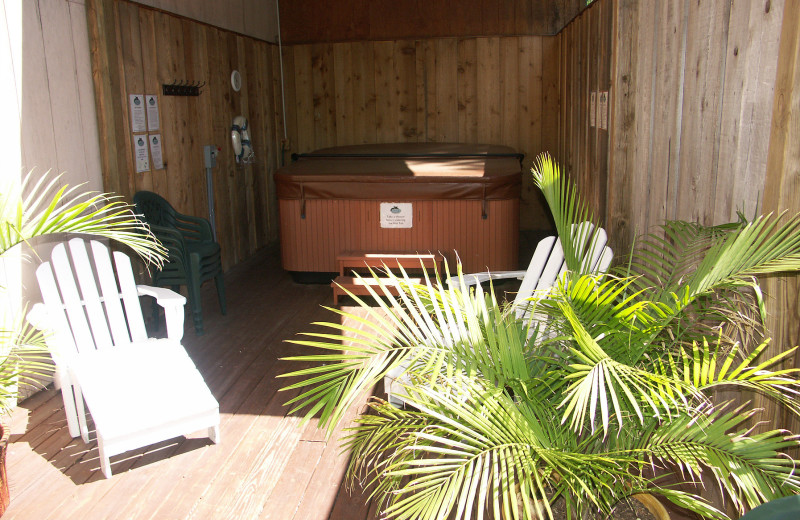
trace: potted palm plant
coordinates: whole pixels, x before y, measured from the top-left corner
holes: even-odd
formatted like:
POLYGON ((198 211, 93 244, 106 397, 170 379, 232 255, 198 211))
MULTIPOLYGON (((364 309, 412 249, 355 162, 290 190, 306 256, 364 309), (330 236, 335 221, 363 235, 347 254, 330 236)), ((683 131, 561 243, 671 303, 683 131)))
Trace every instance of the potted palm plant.
MULTIPOLYGON (((29 174, 20 185, 6 185, 0 192, 0 260, 15 263, 10 257, 17 253, 22 244, 30 244, 34 239, 66 233, 80 233, 104 237, 129 247, 148 263, 161 264, 166 252, 149 231, 148 227, 136 218, 130 205, 119 198, 97 193, 82 191, 80 186, 72 188, 60 185, 58 177, 40 176, 38 180, 29 174)), ((52 363, 41 332, 28 325, 24 318, 24 309, 15 309, 16 303, 6 298, 2 306, 2 325, 0 329, 0 412, 7 412, 15 406, 21 388, 35 386, 52 372, 52 363)), ((0 448, 0 516, 8 503, 8 484, 5 472, 5 443, 0 448)), ((10 267, 19 273, 20 265, 10 267)), ((0 289, 5 293, 7 288, 3 285, 0 289)))
MULTIPOLYGON (((717 388, 762 393, 794 414, 800 414, 795 398, 799 385, 795 370, 779 366, 795 349, 770 357, 762 355, 770 340, 761 338, 764 308, 756 276, 800 270, 800 216, 779 220, 770 215, 714 228, 683 222, 666 222, 661 233, 643 238, 619 268, 599 275, 582 271, 581 251, 563 239, 567 268, 552 289, 531 297, 529 318, 520 318, 490 290, 444 287, 437 278, 415 286, 402 273, 393 279, 403 289, 397 297, 384 290, 373 294, 377 308, 353 296, 368 316, 360 333, 336 322, 321 324, 329 329, 293 341, 317 352, 288 359, 312 362, 314 366, 285 375, 300 379, 286 388, 304 388, 291 403, 331 431, 362 393, 389 372, 403 366, 407 406, 399 409, 376 397, 352 425, 345 446, 351 450, 350 478, 362 478, 388 518, 409 519, 554 517, 552 504, 561 501, 566 519, 608 514, 621 499, 646 492, 707 519, 728 517, 689 485, 710 481, 741 512, 777 497, 800 492, 795 461, 785 452, 799 442, 785 430, 753 431, 758 412, 748 401, 724 402, 717 388)), ((592 219, 574 188, 547 156, 538 158, 533 174, 552 211, 560 237, 569 237, 574 223, 592 219)))

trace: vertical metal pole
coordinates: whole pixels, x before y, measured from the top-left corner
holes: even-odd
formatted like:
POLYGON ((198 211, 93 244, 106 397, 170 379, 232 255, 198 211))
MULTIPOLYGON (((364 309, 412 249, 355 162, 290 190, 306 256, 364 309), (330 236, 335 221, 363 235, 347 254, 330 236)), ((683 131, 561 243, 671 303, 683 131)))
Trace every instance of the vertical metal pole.
POLYGON ((217 241, 217 236, 215 220, 214 198, 213 181, 212 169, 209 166, 206 170, 207 184, 207 189, 209 212, 209 218, 212 230, 214 241, 217 241))
POLYGON ((204 161, 206 170, 207 186, 207 194, 209 214, 209 219, 212 230, 214 241, 217 241, 217 236, 215 220, 215 210, 212 168, 216 165, 216 159, 219 148, 215 145, 204 145, 204 161))

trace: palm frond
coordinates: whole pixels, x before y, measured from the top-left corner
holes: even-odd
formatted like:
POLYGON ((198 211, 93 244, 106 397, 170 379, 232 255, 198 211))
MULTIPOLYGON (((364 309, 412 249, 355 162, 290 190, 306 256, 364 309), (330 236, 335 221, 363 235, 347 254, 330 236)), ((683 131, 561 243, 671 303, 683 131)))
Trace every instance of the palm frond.
POLYGON ((0 252, 7 251, 16 245, 30 240, 35 237, 58 233, 83 233, 107 238, 128 246, 148 263, 160 265, 166 256, 166 251, 150 232, 148 226, 135 217, 131 206, 118 196, 93 192, 83 192, 81 185, 75 187, 59 186, 60 176, 42 176, 31 186, 33 175, 27 175, 19 187, 8 186, 0 194, 0 252))
POLYGON ((647 441, 645 448, 657 459, 678 467, 683 471, 698 478, 705 472, 710 473, 718 486, 729 497, 740 512, 781 496, 800 492, 800 479, 796 474, 795 461, 783 454, 786 449, 800 444, 796 439, 779 430, 755 434, 741 426, 757 412, 744 409, 744 405, 726 413, 724 407, 709 410, 706 414, 676 418, 657 430, 647 441))
POLYGON ((728 225, 705 227, 695 223, 669 222, 662 227, 664 236, 653 234, 640 241, 634 254, 630 270, 643 274, 642 285, 660 289, 655 299, 666 302, 678 286, 690 287, 692 299, 699 295, 726 286, 741 284, 751 276, 800 270, 800 215, 782 219, 771 214, 758 217, 751 222, 739 222, 728 225))
POLYGON ((348 407, 364 392, 392 370, 402 368, 404 372, 412 373, 419 384, 434 384, 439 377, 449 378, 461 373, 480 376, 503 386, 512 381, 529 379, 528 367, 524 354, 524 326, 496 304, 488 305, 481 291, 475 293, 463 292, 455 288, 445 289, 428 278, 425 284, 414 284, 404 271, 400 277, 387 269, 380 281, 378 286, 382 294, 366 285, 380 311, 372 308, 355 295, 351 295, 365 313, 365 317, 335 309, 329 309, 348 320, 355 320, 364 326, 358 331, 333 322, 316 324, 339 332, 335 334, 302 333, 315 340, 290 340, 291 343, 328 351, 324 354, 296 356, 284 359, 294 361, 311 361, 324 364, 280 376, 303 378, 283 389, 309 388, 286 404, 295 405, 292 412, 307 408, 306 419, 323 409, 320 422, 332 429, 348 407), (389 286, 402 288, 396 296, 389 286), (354 346, 343 347, 343 342, 355 342, 354 346))
POLYGON ((660 317, 655 311, 661 308, 639 299, 637 293, 623 296, 632 281, 586 275, 575 279, 566 276, 541 304, 542 313, 549 319, 556 336, 548 340, 552 353, 551 358, 567 383, 557 403, 562 413, 562 422, 568 422, 577 433, 586 429, 593 432, 599 421, 604 435, 608 435, 613 422, 616 428, 622 428, 626 421, 632 419, 643 425, 646 416, 674 413, 676 408, 684 406, 693 392, 690 386, 650 367, 639 363, 642 354, 649 346, 646 342, 652 335, 652 329, 658 324, 660 317))
POLYGON ((20 388, 24 387, 37 388, 41 385, 41 380, 53 373, 54 369, 53 363, 46 345, 43 333, 29 325, 22 317, 26 314, 22 312, 9 330, 0 330, 0 412, 6 412, 15 405, 15 400, 20 388))
MULTIPOLYGON (((487 509, 497 515, 503 510, 509 519, 519 505, 528 509, 525 518, 532 518, 532 505, 517 498, 537 496, 560 496, 566 493, 578 494, 584 499, 579 508, 591 506, 602 510, 604 502, 595 497, 613 492, 609 484, 625 473, 634 459, 623 454, 591 453, 580 446, 576 436, 549 419, 551 411, 543 407, 539 410, 526 405, 521 406, 499 389, 475 385, 475 380, 465 379, 457 383, 466 387, 467 392, 454 392, 446 386, 422 387, 410 398, 417 410, 397 410, 383 403, 375 408, 378 418, 371 416, 355 428, 350 444, 362 470, 369 460, 376 479, 392 489, 391 503, 384 513, 390 518, 444 518, 455 511, 457 518, 465 518, 471 513, 481 518, 487 509), (376 464, 378 451, 389 457, 376 464), (384 443, 390 439, 392 450, 384 452, 384 443), (553 485, 555 474, 558 484, 553 485)), ((546 501, 542 507, 553 514, 546 501)))
POLYGON ((677 362, 670 364, 673 378, 683 380, 700 391, 709 392, 712 388, 723 387, 745 389, 761 394, 774 401, 800 417, 800 405, 797 400, 800 395, 800 381, 797 377, 800 372, 798 368, 770 370, 793 356, 798 347, 786 350, 766 359, 759 359, 770 343, 767 339, 745 356, 739 345, 735 344, 726 352, 722 347, 720 342, 710 343, 706 337, 702 344, 693 343, 691 353, 684 348, 680 349, 677 362))
POLYGON ((542 192, 551 210, 563 250, 567 269, 573 273, 586 274, 590 272, 590 266, 583 259, 593 257, 592 250, 596 246, 595 235, 600 229, 595 224, 593 216, 587 205, 578 192, 576 187, 566 176, 562 174, 559 167, 548 154, 540 154, 534 162, 532 171, 535 184, 542 192), (575 226, 583 222, 591 222, 593 226, 575 226))
POLYGON ((578 224, 593 218, 574 187, 548 156, 541 156, 532 173, 553 212, 568 267, 553 287, 530 297, 530 315, 519 319, 513 307, 498 304, 494 288, 467 288, 458 265, 458 283, 444 289, 437 272, 417 285, 400 269, 399 275, 387 271, 370 292, 375 309, 352 294, 366 318, 331 309, 358 324, 360 329, 329 322, 323 332, 308 333, 294 342, 318 352, 290 358, 311 365, 290 374, 300 379, 287 387, 300 392, 290 403, 331 428, 360 395, 388 372, 402 372, 392 385, 402 387, 406 410, 373 399, 369 413, 361 415, 345 443, 353 452, 349 473, 363 479, 374 497, 383 501, 387 518, 532 518, 539 505, 552 518, 551 501, 565 499, 568 518, 581 518, 585 512, 606 513, 621 499, 638 492, 661 494, 675 504, 707 518, 727 518, 704 498, 651 475, 656 466, 683 482, 697 484, 708 473, 741 510, 778 496, 800 491, 800 480, 794 474, 795 461, 783 453, 799 444, 792 435, 779 430, 756 434, 745 427, 755 415, 745 404, 734 412, 717 403, 714 388, 724 386, 757 391, 800 416, 797 369, 779 367, 795 353, 790 350, 761 359, 768 343, 763 341, 764 299, 755 276, 800 268, 800 216, 782 220, 767 217, 710 227, 675 221, 638 243, 627 266, 601 275, 589 273, 583 260, 595 226, 578 224))
POLYGON ((694 271, 697 263, 714 244, 728 234, 741 228, 747 222, 741 221, 736 223, 717 226, 704 226, 694 222, 676 221, 667 221, 660 228, 660 232, 646 235, 637 241, 636 246, 632 251, 630 264, 621 275, 628 276, 631 271, 640 274, 640 279, 636 282, 640 287, 659 288, 667 293, 694 271))
POLYGON ((767 274, 800 269, 800 216, 796 216, 780 223, 769 215, 758 218, 737 231, 730 233, 715 244, 706 254, 691 277, 686 281, 698 294, 725 283, 731 283, 752 275, 767 274))

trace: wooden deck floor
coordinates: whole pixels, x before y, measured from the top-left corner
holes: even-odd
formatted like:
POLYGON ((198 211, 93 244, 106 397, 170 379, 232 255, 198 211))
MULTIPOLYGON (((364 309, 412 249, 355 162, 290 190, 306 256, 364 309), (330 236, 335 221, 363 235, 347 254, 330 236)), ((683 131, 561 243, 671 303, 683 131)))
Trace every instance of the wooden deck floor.
POLYGON ((12 417, 7 463, 12 502, 3 519, 198 519, 357 520, 378 518, 375 504, 367 503, 362 492, 347 493, 341 483, 348 456, 341 454, 337 435, 327 443, 314 424, 299 428, 299 417, 286 415, 286 393, 276 391, 286 383, 274 377, 294 368, 280 359, 298 349, 284 341, 299 332, 311 330, 310 322, 337 318, 319 306, 332 304, 331 288, 325 285, 297 285, 282 271, 276 248, 262 253, 227 274, 228 316, 220 316, 212 283, 203 287, 206 335, 196 336, 188 318, 184 344, 221 406, 221 444, 213 445, 200 433, 189 438, 179 438, 112 458, 113 477, 105 480, 99 470, 96 443, 87 444, 68 435, 60 393, 49 388, 22 402, 12 417))

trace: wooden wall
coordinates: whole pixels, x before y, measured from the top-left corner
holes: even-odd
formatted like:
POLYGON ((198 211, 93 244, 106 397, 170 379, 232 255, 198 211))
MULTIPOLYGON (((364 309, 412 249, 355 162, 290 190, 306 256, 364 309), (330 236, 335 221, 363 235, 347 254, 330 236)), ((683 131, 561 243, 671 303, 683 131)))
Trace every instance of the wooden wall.
POLYGON ((666 219, 688 219, 711 225, 735 219, 737 209, 752 217, 764 196, 767 155, 780 32, 784 4, 783 0, 692 2, 639 2, 635 0, 605 0, 613 4, 614 32, 611 147, 607 219, 612 246, 625 251, 635 233, 647 232, 666 219))
MULTIPOLYGON (((33 0, 24 2, 0 0, 0 112, 3 116, 3 123, 0 127, 0 152, 3 158, 3 167, 0 173, 0 190, 19 183, 23 176, 32 171, 35 180, 49 171, 53 177, 61 175, 59 185, 79 186, 86 191, 103 191, 85 10, 83 0, 33 0)), ((11 282, 0 284, 19 298, 37 302, 41 298, 33 272, 37 256, 27 251, 22 256, 30 256, 30 261, 19 275, 19 265, 16 275, 8 278, 11 282)), ((38 251, 43 258, 48 256, 47 248, 38 243, 38 251)))
MULTIPOLYGON (((84 0, 36 0, 21 2, 0 2, 6 17, 1 40, 5 42, 17 41, 19 45, 4 62, 3 79, 14 83, 13 90, 4 95, 4 131, 20 131, 19 139, 3 140, 5 144, 18 142, 22 171, 63 173, 62 181, 73 186, 87 182, 86 189, 101 190, 100 160, 91 74, 84 0)), ((4 174, 19 174, 19 168, 4 168, 4 174)), ((4 163, 12 158, 4 154, 4 163)))
POLYGON ((560 65, 558 39, 550 37, 522 37, 451 38, 323 44, 292 45, 284 48, 284 65, 286 80, 287 127, 294 152, 307 152, 321 147, 354 144, 412 141, 482 143, 509 145, 526 154, 520 224, 523 229, 550 228, 538 191, 533 187, 528 170, 534 157, 542 151, 557 149, 560 130, 558 69, 560 65))
MULTIPOLYGON (((799 210, 797 177, 800 165, 800 0, 690 2, 639 2, 635 0, 601 0, 561 32, 562 63, 569 63, 570 34, 584 34, 597 12, 610 12, 612 23, 610 142, 607 180, 589 175, 581 149, 587 139, 582 135, 560 140, 566 145, 566 163, 580 183, 584 194, 606 193, 605 223, 614 252, 627 252, 634 235, 652 231, 667 219, 684 219, 710 225, 735 220, 737 209, 752 217, 758 213, 799 210)), ((774 355, 800 343, 800 311, 797 298, 800 282, 796 276, 763 280, 768 309, 768 335, 774 338, 768 353, 774 355)), ((751 399, 768 411, 760 416, 797 432, 800 421, 774 413, 775 406, 754 395, 730 394, 741 401, 751 399)), ((562 68, 563 77, 571 89, 583 90, 582 83, 594 80, 591 65, 562 68)), ((570 115, 571 93, 562 89, 562 122, 567 134, 583 116, 570 115)), ((798 355, 785 365, 798 367, 798 355)))
MULTIPOLYGON (((763 208, 764 212, 775 212, 788 211, 791 215, 800 212, 800 186, 797 181, 800 170, 800 0, 786 0, 781 31, 777 73, 771 123, 763 208)), ((765 281, 764 287, 768 305, 768 328, 773 341, 768 350, 772 356, 795 345, 800 345, 800 304, 797 299, 800 288, 800 277, 794 275, 786 277, 772 277, 765 281)), ((783 416, 777 419, 778 423, 794 432, 800 431, 800 419, 781 410, 783 416)), ((800 367, 800 356, 796 352, 792 361, 786 364, 795 367, 800 367)), ((757 404, 774 411, 774 404, 762 400, 757 404)))
POLYGON ((326 0, 293 0, 280 2, 281 36, 284 43, 323 43, 349 41, 414 39, 448 37, 490 36, 555 35, 586 6, 586 0, 451 0, 340 0, 333 2, 326 0))
POLYGON ((179 212, 208 217, 203 145, 213 144, 222 148, 213 172, 217 230, 225 268, 234 265, 277 237, 277 224, 272 175, 278 164, 277 145, 275 93, 279 86, 273 46, 267 43, 122 0, 88 0, 88 10, 104 184, 106 189, 130 198, 137 190, 151 190, 165 196, 179 212), (135 173, 128 94, 158 94, 164 161, 164 169, 135 173), (240 114, 248 116, 257 163, 246 166, 236 165, 230 143, 231 119, 240 114), (198 97, 162 96, 162 85, 176 80, 206 83, 198 97), (240 93, 234 92, 229 81, 233 69, 240 70, 243 83, 240 93))
MULTIPOLYGON (((60 184, 82 185, 85 190, 103 190, 102 182, 85 11, 84 0, 0 0, 0 113, 4 117, 0 129, 0 155, 3 159, 0 175, 0 190, 17 187, 25 173, 34 172, 34 181, 48 171, 62 175, 60 184)), ((0 326, 6 330, 20 319, 27 303, 41 300, 34 272, 38 259, 28 247, 18 247, 3 255, 0 265, 0 326)), ((42 257, 48 257, 49 244, 36 240, 36 252, 42 257)), ((32 392, 32 388, 22 388, 23 396, 32 392)), ((42 378, 43 385, 53 378, 42 378)))
POLYGON ((582 195, 600 220, 605 220, 608 183, 609 125, 608 94, 611 90, 611 72, 613 5, 612 1, 600 1, 595 3, 568 25, 558 36, 558 68, 559 130, 557 147, 548 150, 567 174, 571 176, 580 187, 582 195), (600 101, 605 93, 606 103, 600 101))
MULTIPOLYGON (((555 36, 416 37, 350 42, 284 45, 287 151, 304 152, 325 146, 402 141, 456 141, 510 145, 526 154, 521 220, 522 229, 549 228, 540 196, 526 171, 537 154, 548 150, 578 182, 607 228, 615 250, 625 251, 632 238, 669 218, 695 219, 708 224, 732 220, 738 208, 752 216, 763 195, 783 1, 690 3, 673 1, 654 4, 625 0, 597 0, 555 36), (591 95, 609 91, 608 130, 600 128, 599 100, 592 112, 591 95)), ((113 56, 110 66, 99 65, 98 106, 112 117, 101 131, 108 173, 106 187, 126 194, 148 186, 169 196, 182 211, 205 213, 201 145, 210 140, 224 149, 216 174, 218 209, 231 265, 274 237, 277 229, 270 188, 271 171, 277 164, 282 135, 277 46, 117 0, 96 0, 91 3, 104 6, 110 34, 105 55, 113 56), (167 170, 143 176, 133 175, 126 107, 121 102, 127 92, 154 88, 180 74, 213 81, 199 98, 161 98, 163 121, 176 125, 165 137, 167 170), (227 133, 230 117, 245 111, 253 124, 260 164, 250 168, 233 168, 227 133), (226 82, 232 68, 242 69, 247 86, 235 96, 226 82)), ((291 27, 316 1, 282 4, 285 27, 291 27)), ((419 3, 419 9, 434 9, 439 3, 419 3)), ((314 34, 313 23, 306 19, 305 34, 314 34)), ((338 6, 343 13, 358 2, 338 6)), ((470 24, 448 25, 450 31, 470 24)))

